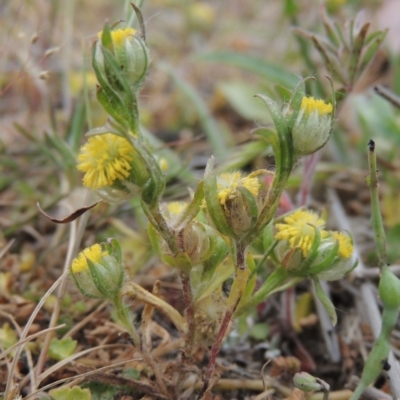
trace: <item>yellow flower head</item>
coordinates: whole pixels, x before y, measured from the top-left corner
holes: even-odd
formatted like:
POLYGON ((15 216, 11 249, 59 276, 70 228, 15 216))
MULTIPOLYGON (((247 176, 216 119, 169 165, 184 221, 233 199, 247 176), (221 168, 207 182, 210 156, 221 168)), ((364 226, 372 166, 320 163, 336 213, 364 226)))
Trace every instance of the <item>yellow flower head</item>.
POLYGON ((313 111, 317 111, 319 115, 323 115, 332 113, 333 109, 332 104, 328 103, 325 103, 323 100, 319 99, 317 100, 312 97, 308 97, 304 96, 302 100, 301 106, 301 110, 304 110, 305 114, 310 115, 313 111))
POLYGON ((234 199, 237 195, 236 189, 240 186, 245 187, 253 195, 257 197, 259 192, 260 186, 259 180, 257 178, 255 173, 251 174, 246 177, 242 177, 240 172, 235 172, 231 173, 223 173, 217 176, 217 180, 218 198, 221 205, 224 206, 228 200, 234 199))
POLYGON ((81 147, 78 157, 78 162, 77 169, 85 173, 83 180, 83 184, 87 187, 95 190, 96 189, 113 185, 118 180, 122 180, 128 178, 132 167, 131 163, 134 157, 135 151, 127 139, 123 138, 111 133, 99 135, 89 137, 88 141, 85 145, 81 147))
POLYGON ((347 235, 341 232, 334 231, 333 234, 334 239, 338 241, 339 242, 339 246, 338 253, 340 257, 345 258, 350 258, 351 255, 353 251, 353 246, 351 238, 347 235))
MULTIPOLYGON (((128 28, 112 30, 111 32, 111 36, 114 46, 118 47, 122 45, 127 37, 135 35, 137 31, 135 29, 128 27, 128 28)), ((98 33, 98 38, 101 39, 102 37, 103 31, 102 31, 98 33)))
POLYGON ((298 210, 283 219, 285 223, 275 224, 278 232, 274 237, 278 240, 287 240, 291 247, 301 249, 304 257, 307 257, 313 243, 315 234, 314 227, 321 230, 321 235, 324 236, 326 232, 322 230, 326 222, 316 214, 310 211, 298 210))
POLYGON ((94 263, 98 263, 102 258, 108 254, 107 252, 103 251, 102 247, 98 244, 95 244, 79 253, 79 254, 73 261, 71 268, 73 274, 83 272, 89 269, 87 259, 94 263))

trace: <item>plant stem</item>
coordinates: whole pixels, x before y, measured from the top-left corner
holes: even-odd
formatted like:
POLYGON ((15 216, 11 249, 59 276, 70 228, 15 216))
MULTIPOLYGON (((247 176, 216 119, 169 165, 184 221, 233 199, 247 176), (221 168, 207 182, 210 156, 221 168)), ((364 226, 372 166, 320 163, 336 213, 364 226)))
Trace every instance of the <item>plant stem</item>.
POLYGON ((368 154, 369 170, 369 182, 371 198, 372 227, 374 231, 375 241, 379 260, 379 264, 380 268, 386 265, 387 256, 386 258, 385 234, 379 204, 378 179, 377 174, 377 170, 375 148, 375 142, 371 139, 368 144, 368 148, 369 150, 368 154))
POLYGON ((142 203, 145 213, 149 220, 149 221, 160 234, 167 244, 171 253, 175 256, 180 250, 178 245, 169 227, 161 213, 158 204, 154 207, 148 208, 142 203))
POLYGON ((192 349, 194 340, 195 330, 195 316, 194 307, 193 296, 190 283, 190 275, 182 271, 180 273, 180 278, 182 283, 184 303, 185 303, 186 317, 187 324, 188 328, 187 334, 185 340, 185 347, 184 351, 186 356, 190 356, 192 349))

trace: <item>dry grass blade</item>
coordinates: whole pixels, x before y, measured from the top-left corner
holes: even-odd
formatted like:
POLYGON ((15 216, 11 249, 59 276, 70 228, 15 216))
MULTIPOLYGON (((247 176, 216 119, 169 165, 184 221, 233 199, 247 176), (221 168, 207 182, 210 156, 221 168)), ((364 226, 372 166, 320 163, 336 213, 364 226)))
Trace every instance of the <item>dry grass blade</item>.
POLYGON ((15 240, 16 239, 13 239, 9 241, 0 251, 0 259, 5 255, 12 246, 14 244, 15 240))
POLYGON ((69 357, 57 363, 42 373, 37 377, 37 382, 38 384, 53 373, 69 363, 74 360, 84 355, 100 349, 107 349, 121 347, 127 347, 131 345, 121 344, 111 344, 109 345, 102 345, 94 347, 84 350, 69 357))

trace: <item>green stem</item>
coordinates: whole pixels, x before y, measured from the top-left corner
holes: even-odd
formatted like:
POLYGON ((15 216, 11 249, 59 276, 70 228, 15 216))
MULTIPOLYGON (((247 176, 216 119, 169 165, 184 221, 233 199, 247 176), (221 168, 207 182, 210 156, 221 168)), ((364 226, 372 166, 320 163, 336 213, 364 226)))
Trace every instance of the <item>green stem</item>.
POLYGON ((385 235, 382 218, 380 210, 379 203, 378 181, 376 160, 375 145, 374 141, 371 139, 368 144, 369 178, 369 182, 371 198, 372 227, 374 231, 375 239, 379 261, 380 269, 386 264, 387 257, 386 256, 385 235))
POLYGON ((390 349, 390 335, 397 322, 398 314, 398 307, 393 308, 385 308, 382 315, 382 326, 380 334, 375 343, 366 361, 359 384, 349 400, 358 400, 366 388, 377 379, 387 361, 387 359, 390 349))
POLYGON ((140 337, 137 331, 133 325, 133 322, 129 315, 129 311, 123 301, 122 296, 119 292, 115 298, 113 302, 117 313, 117 317, 131 336, 135 346, 137 350, 141 351, 141 342, 140 337))

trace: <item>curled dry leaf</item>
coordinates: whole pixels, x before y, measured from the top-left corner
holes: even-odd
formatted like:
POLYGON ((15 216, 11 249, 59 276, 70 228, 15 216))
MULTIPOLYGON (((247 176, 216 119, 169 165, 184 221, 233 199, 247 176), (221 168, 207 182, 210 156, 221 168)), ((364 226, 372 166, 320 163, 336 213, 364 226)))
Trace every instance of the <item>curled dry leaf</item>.
POLYGON ((80 208, 75 211, 69 215, 62 219, 57 219, 50 216, 42 209, 39 203, 36 204, 38 209, 42 215, 44 215, 46 218, 55 223, 62 224, 73 222, 75 220, 89 210, 93 208, 98 204, 102 202, 101 200, 97 202, 88 206, 80 208))

